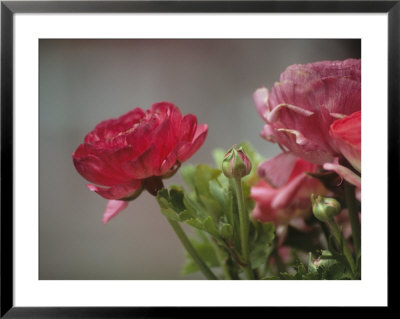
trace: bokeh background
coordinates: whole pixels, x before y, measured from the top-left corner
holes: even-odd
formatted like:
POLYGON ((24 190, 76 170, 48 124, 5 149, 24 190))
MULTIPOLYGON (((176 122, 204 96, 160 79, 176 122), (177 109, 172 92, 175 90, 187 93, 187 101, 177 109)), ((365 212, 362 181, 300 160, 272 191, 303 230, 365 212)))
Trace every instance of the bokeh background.
MULTIPOLYGON (((263 123, 252 102, 252 91, 261 86, 271 87, 288 65, 326 60, 340 60, 348 58, 360 58, 361 48, 360 40, 184 40, 167 39, 157 40, 45 40, 39 42, 40 125, 39 210, 39 280, 109 279, 118 280, 203 279, 202 274, 182 275, 181 270, 184 263, 184 250, 161 212, 154 198, 145 192, 117 217, 104 226, 101 218, 107 201, 85 187, 86 182, 74 169, 71 156, 86 134, 100 121, 120 115, 136 107, 149 108, 155 101, 170 101, 179 106, 183 114, 194 113, 200 122, 209 124, 208 137, 203 146, 187 163, 214 163, 210 152, 219 146, 226 150, 246 139, 264 156, 269 157, 279 153, 278 147, 259 138, 263 123)), ((182 184, 179 173, 164 184, 182 184)))

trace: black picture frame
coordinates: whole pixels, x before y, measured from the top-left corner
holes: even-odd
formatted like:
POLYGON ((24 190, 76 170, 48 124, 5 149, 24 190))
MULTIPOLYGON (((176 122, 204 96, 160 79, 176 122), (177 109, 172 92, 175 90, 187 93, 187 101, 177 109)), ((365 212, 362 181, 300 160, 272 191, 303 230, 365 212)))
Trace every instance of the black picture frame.
MULTIPOLYGON (((132 12, 189 13, 216 12, 241 12, 254 13, 258 12, 281 13, 299 12, 304 13, 388 13, 388 105, 389 109, 388 124, 388 160, 389 173, 388 195, 389 211, 393 211, 396 187, 399 180, 399 162, 400 126, 398 125, 400 104, 400 0, 396 1, 1 1, 1 283, 1 318, 140 318, 166 318, 187 317, 192 309, 176 307, 163 308, 126 307, 14 307, 13 300, 13 113, 13 21, 15 13, 109 13, 132 12)), ((205 308, 196 309, 196 315, 220 315, 228 316, 231 312, 238 316, 245 309, 205 308)), ((258 311, 275 312, 276 308, 252 308, 258 311)), ((309 310, 297 307, 297 311, 309 314, 309 310)), ((390 306, 390 297, 387 304, 390 306)))

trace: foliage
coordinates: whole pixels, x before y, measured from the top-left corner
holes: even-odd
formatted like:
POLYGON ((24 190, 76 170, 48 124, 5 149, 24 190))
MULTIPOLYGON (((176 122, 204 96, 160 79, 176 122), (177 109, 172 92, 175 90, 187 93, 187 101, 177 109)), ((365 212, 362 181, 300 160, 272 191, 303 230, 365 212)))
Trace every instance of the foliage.
MULTIPOLYGON (((189 189, 187 192, 182 186, 172 185, 167 189, 163 189, 158 192, 157 199, 164 216, 171 220, 184 223, 196 229, 196 236, 191 239, 192 245, 197 249, 200 256, 210 267, 228 265, 233 269, 233 277, 235 272, 240 273, 244 264, 240 247, 238 210, 234 183, 222 174, 221 169, 212 167, 204 164, 195 165, 187 165, 181 169, 182 176, 189 189)), ((250 227, 250 258, 253 269, 259 267, 266 261, 275 236, 273 223, 261 223, 252 219, 250 227)), ((249 217, 253 206, 252 200, 248 198, 250 194, 250 186, 255 180, 256 173, 254 166, 249 176, 243 180, 242 185, 249 217)), ((245 143, 241 145, 246 151, 250 159, 256 163, 262 158, 253 150, 249 144, 245 143)), ((199 270, 192 259, 187 253, 187 260, 183 272, 187 274, 199 270)), ((220 161, 223 155, 221 150, 215 150, 214 155, 215 161, 220 161)))
POLYGON ((268 280, 276 280, 280 279, 289 280, 348 280, 353 279, 352 275, 346 266, 342 263, 335 259, 331 253, 327 250, 323 250, 318 258, 313 258, 311 253, 309 253, 309 257, 307 265, 306 265, 300 261, 298 261, 294 268, 295 271, 291 273, 285 272, 280 273, 280 276, 273 276, 262 278, 268 280))

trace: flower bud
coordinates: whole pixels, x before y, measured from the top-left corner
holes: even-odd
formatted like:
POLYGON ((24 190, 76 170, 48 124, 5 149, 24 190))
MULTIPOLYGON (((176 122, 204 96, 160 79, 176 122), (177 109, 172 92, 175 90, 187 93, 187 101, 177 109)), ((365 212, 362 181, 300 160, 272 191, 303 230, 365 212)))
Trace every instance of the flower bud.
POLYGON ((226 177, 231 178, 241 178, 249 174, 252 168, 251 162, 241 147, 237 148, 234 145, 225 155, 222 164, 222 170, 226 177))
POLYGON ((312 208, 314 216, 319 220, 323 222, 326 222, 330 220, 335 216, 339 214, 341 210, 341 206, 340 204, 336 199, 332 198, 326 198, 318 195, 316 199, 313 193, 311 196, 312 208))

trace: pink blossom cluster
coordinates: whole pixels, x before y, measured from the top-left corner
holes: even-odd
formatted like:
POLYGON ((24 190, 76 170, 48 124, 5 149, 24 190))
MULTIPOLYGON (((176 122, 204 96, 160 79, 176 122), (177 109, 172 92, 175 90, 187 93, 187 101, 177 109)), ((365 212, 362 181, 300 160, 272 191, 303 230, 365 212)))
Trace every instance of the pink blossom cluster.
POLYGON ((254 92, 253 97, 257 111, 266 123, 260 135, 269 142, 276 143, 281 147, 282 153, 262 163, 258 168, 258 174, 263 180, 251 188, 251 196, 256 203, 253 213, 254 217, 262 221, 272 221, 279 225, 286 224, 296 217, 305 217, 310 211, 310 195, 314 193, 324 195, 327 191, 319 180, 310 176, 307 172, 312 173, 323 171, 334 171, 342 178, 357 187, 359 193, 361 188, 361 60, 348 59, 343 61, 325 61, 301 65, 299 64, 289 66, 280 76, 280 81, 275 83, 271 90, 261 87, 254 92))

